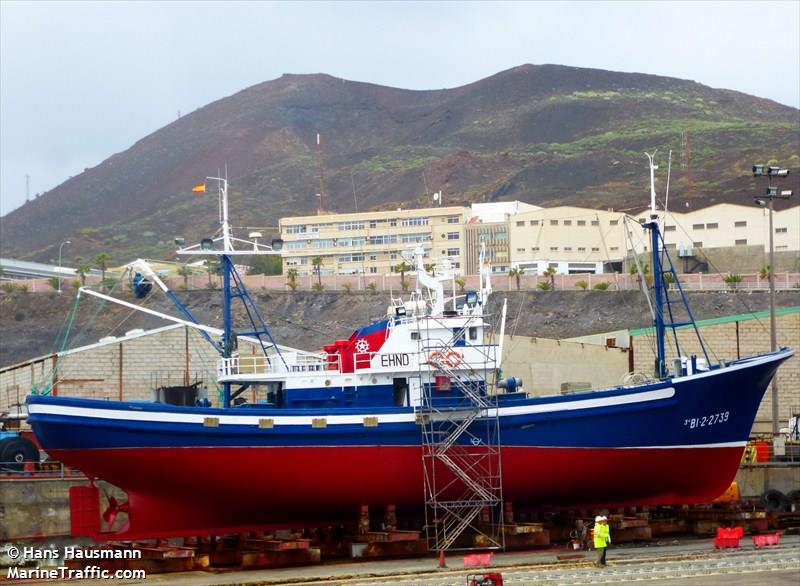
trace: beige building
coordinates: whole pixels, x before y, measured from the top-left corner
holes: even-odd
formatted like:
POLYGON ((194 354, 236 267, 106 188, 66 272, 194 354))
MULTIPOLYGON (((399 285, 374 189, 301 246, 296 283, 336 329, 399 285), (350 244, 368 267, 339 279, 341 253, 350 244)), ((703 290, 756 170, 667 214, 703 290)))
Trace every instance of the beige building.
MULTIPOLYGON (((679 258, 690 259, 695 257, 707 260, 724 272, 748 272, 757 271, 768 263, 769 243, 769 211, 763 207, 728 204, 720 204, 687 213, 669 212, 665 221, 664 236, 668 248, 676 251, 679 258)), ((773 235, 776 258, 776 271, 797 271, 800 267, 800 205, 773 213, 773 235)))
MULTIPOLYGON (((631 215, 616 211, 566 206, 544 208, 515 201, 474 204, 470 207, 447 207, 283 218, 280 223, 281 235, 285 242, 284 269, 295 268, 302 275, 314 274, 313 258, 322 257, 321 274, 389 274, 402 260, 401 252, 421 243, 433 260, 443 257, 449 257, 456 274, 476 274, 481 244, 485 246, 495 272, 506 272, 513 268, 523 268, 527 274, 541 274, 552 266, 558 274, 626 272, 625 260, 632 249, 641 255, 650 251, 648 236, 639 226, 649 218, 649 212, 644 211, 631 215)), ((721 204, 690 212, 669 212, 664 222, 664 239, 680 272, 757 272, 768 262, 769 238, 769 218, 765 209, 755 206, 721 204)), ((777 271, 800 271, 800 205, 774 213, 774 235, 777 271)))
POLYGON ((358 274, 375 275, 392 273, 395 267, 403 262, 402 253, 421 245, 433 261, 444 257, 448 258, 455 274, 463 274, 464 237, 463 232, 469 208, 452 206, 417 209, 400 209, 393 211, 378 211, 358 213, 334 214, 281 218, 280 231, 284 244, 283 264, 284 272, 292 267, 301 275, 314 274, 313 258, 320 257, 322 261, 320 271, 322 275, 339 274, 358 274))
POLYGON ((524 269, 529 274, 542 274, 551 265, 559 274, 602 273, 621 269, 621 261, 625 255, 626 243, 623 221, 625 213, 568 206, 549 207, 520 213, 509 219, 510 251, 510 266, 524 269))

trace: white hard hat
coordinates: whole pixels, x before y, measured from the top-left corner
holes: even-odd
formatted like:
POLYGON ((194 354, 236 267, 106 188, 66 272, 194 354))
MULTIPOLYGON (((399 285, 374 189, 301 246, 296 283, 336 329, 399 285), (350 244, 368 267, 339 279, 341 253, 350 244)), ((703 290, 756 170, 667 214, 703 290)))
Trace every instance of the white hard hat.
POLYGON ((596 516, 595 521, 597 523, 598 523, 605 519, 603 516, 596 516))

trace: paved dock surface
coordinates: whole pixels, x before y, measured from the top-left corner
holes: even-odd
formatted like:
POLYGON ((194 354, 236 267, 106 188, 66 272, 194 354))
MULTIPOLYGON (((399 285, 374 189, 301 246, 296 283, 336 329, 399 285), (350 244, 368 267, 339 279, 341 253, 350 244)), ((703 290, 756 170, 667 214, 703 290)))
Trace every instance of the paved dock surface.
MULTIPOLYGON (((594 552, 583 552, 581 557, 573 557, 576 552, 553 548, 523 552, 499 553, 494 556, 490 568, 481 571, 500 571, 507 585, 565 585, 655 583, 665 586, 714 585, 754 585, 763 586, 800 585, 800 536, 784 536, 781 545, 756 549, 748 537, 741 539, 741 548, 715 550, 710 539, 685 538, 678 540, 654 541, 646 545, 630 545, 614 546, 609 550, 607 568, 593 567, 594 552), (571 559, 562 559, 567 554, 571 559)), ((352 561, 291 568, 213 572, 193 572, 153 575, 144 580, 104 581, 79 581, 81 585, 118 584, 141 584, 187 586, 251 586, 284 585, 300 586, 323 585, 374 586, 402 585, 419 586, 464 586, 474 569, 463 569, 463 555, 450 554, 447 558, 447 568, 440 570, 434 557, 383 561, 352 561)), ((48 582, 48 584, 76 584, 72 582, 48 582)))

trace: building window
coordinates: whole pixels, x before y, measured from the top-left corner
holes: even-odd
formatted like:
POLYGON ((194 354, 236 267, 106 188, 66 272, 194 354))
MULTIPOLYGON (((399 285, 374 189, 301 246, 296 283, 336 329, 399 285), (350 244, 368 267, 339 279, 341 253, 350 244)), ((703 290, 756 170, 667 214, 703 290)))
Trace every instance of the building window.
POLYGON ((618 219, 614 219, 610 220, 610 226, 615 226, 619 224, 619 220, 618 219))
POLYGON ((409 218, 405 218, 401 220, 401 226, 423 226, 428 225, 428 217, 411 217, 409 218))
POLYGON ((667 232, 672 232, 676 231, 676 226, 674 225, 666 225, 664 231, 667 232))
POLYGON ((345 232, 349 230, 364 230, 364 222, 339 222, 339 232, 345 232))
POLYGON ((741 227, 746 227, 747 225, 747 221, 735 221, 734 223, 734 227, 738 228, 741 227))
POLYGON ((459 256, 460 254, 460 249, 458 248, 448 248, 446 252, 447 256, 459 256))
POLYGON ((599 252, 599 247, 592 247, 592 252, 599 252))
POLYGON ((775 233, 787 233, 788 231, 789 230, 785 227, 778 227, 780 228, 775 228, 775 233))
POLYGON ((368 240, 368 244, 373 245, 389 244, 393 244, 397 243, 397 236, 393 234, 391 235, 382 235, 370 236, 368 240))
POLYGON ((550 222, 549 222, 551 226, 557 226, 559 224, 558 220, 550 220, 550 222))
POLYGON ((578 226, 584 226, 586 225, 586 221, 584 220, 578 220, 577 223, 578 226))
POLYGON ((317 239, 312 241, 312 248, 316 249, 325 248, 330 248, 334 246, 334 243, 332 239, 317 239))
POLYGON ((378 271, 377 267, 370 267, 369 270, 370 273, 373 274, 377 273, 378 271))
POLYGON ((556 246, 551 246, 550 249, 551 252, 556 252, 560 249, 556 246))
POLYGON ((531 226, 538 226, 539 224, 539 220, 530 220, 530 222, 529 222, 531 226))
POLYGON ((426 233, 414 233, 412 234, 407 234, 401 235, 401 241, 404 243, 420 243, 429 240, 429 235, 426 233))
POLYGON ((572 220, 564 220, 563 223, 564 226, 571 226, 572 224, 572 220))
POLYGON ((389 222, 390 227, 396 227, 397 223, 397 220, 395 219, 391 219, 389 222))
POLYGON ((307 225, 291 225, 286 227, 286 234, 302 234, 306 233, 307 229, 307 225))
POLYGON ((612 251, 618 251, 620 247, 614 246, 609 249, 612 251))
POLYGON ((578 251, 581 252, 585 252, 586 250, 586 248, 584 247, 578 247, 578 251))
POLYGON ((534 252, 537 252, 541 249, 538 246, 537 247, 533 247, 530 249, 534 252))
POLYGON ((599 226, 600 224, 599 220, 592 220, 591 222, 591 226, 599 226))
MULTIPOLYGON (((747 245, 747 239, 736 239, 735 241, 735 245, 747 245)), ((701 242, 700 244, 702 244, 701 242)))
POLYGON ((710 223, 706 224, 706 229, 718 229, 719 225, 715 222, 716 223, 710 223))
POLYGON ((525 248, 518 248, 515 250, 519 253, 523 253, 525 252, 525 248))
POLYGON ((292 250, 304 249, 308 246, 307 245, 306 241, 297 241, 293 242, 289 242, 285 245, 287 245, 287 249, 292 250))
POLYGON ((503 232, 497 231, 494 235, 494 239, 497 241, 505 241, 507 238, 507 233, 503 231, 503 232))
POLYGON ((517 227, 523 227, 525 224, 525 222, 523 221, 517 221, 516 224, 517 227))
POLYGON ((364 254, 350 254, 348 255, 339 255, 339 262, 364 262, 364 254))
POLYGON ((447 240, 459 240, 460 236, 459 232, 448 232, 446 236, 447 240))
POLYGON ((447 223, 451 224, 455 224, 459 223, 459 217, 457 216, 448 216, 446 220, 447 223))
POLYGON ((564 252, 570 252, 572 251, 572 247, 566 247, 566 245, 564 248, 564 252))
POLYGON ((377 261, 378 257, 376 254, 373 254, 369 256, 369 260, 372 261, 377 261))
POLYGON ((699 224, 693 224, 692 227, 693 230, 703 230, 705 227, 705 225, 701 223, 699 224))
POLYGON ((392 252, 391 254, 390 252, 390 260, 396 260, 398 255, 397 254, 396 252, 392 252))

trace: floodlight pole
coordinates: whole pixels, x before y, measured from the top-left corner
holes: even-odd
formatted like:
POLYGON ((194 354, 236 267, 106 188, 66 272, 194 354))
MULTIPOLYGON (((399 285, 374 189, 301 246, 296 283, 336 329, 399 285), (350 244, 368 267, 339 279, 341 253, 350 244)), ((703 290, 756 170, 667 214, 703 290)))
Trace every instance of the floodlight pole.
MULTIPOLYGON (((768 186, 766 197, 768 203, 767 207, 769 215, 769 268, 768 272, 769 284, 770 318, 770 350, 774 353, 777 349, 777 341, 775 299, 775 264, 773 214, 774 208, 773 201, 774 197, 787 198, 791 197, 791 191, 782 191, 772 187, 772 178, 788 177, 789 170, 766 165, 753 165, 753 177, 767 176, 768 186)), ((779 400, 777 378, 777 372, 771 382, 772 424, 772 431, 773 437, 777 437, 780 431, 779 418, 779 400)), ((763 205, 763 201, 757 202, 763 205)))
MULTIPOLYGON (((769 278, 770 322, 770 337, 771 351, 775 352, 777 348, 776 323, 775 300, 775 268, 774 245, 773 212, 773 198, 769 196, 769 241, 770 263, 768 274, 769 278)), ((775 437, 779 432, 779 415, 777 373, 772 378, 771 386, 772 406, 772 432, 775 437)))

